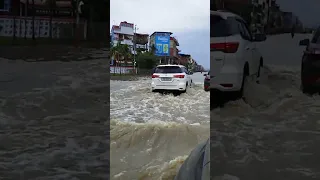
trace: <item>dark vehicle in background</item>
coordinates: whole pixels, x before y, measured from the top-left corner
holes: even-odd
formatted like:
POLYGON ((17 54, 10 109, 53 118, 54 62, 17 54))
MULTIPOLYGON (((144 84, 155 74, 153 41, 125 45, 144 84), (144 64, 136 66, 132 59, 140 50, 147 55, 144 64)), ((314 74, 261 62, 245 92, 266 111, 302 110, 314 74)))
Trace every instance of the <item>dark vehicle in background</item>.
POLYGON ((307 39, 301 40, 299 44, 301 46, 306 46, 306 48, 303 54, 301 68, 301 86, 303 93, 312 94, 318 92, 320 92, 320 26, 312 36, 311 40, 307 39))
POLYGON ((204 74, 205 77, 204 82, 204 90, 206 91, 210 91, 210 72, 209 70, 208 74, 204 74))

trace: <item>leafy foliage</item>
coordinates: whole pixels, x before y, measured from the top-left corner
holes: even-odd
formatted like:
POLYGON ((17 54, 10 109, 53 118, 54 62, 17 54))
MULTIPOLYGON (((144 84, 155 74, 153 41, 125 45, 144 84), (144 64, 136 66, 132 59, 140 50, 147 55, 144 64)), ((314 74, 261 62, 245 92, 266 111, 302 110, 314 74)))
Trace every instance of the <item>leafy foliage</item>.
POLYGON ((126 64, 130 58, 131 60, 132 56, 129 46, 126 44, 122 44, 118 43, 118 44, 110 49, 110 53, 113 58, 118 61, 123 60, 124 60, 126 64))
POLYGON ((154 68, 157 64, 157 57, 153 54, 150 52, 144 52, 146 53, 141 53, 137 55, 136 62, 136 66, 141 69, 150 69, 154 68))

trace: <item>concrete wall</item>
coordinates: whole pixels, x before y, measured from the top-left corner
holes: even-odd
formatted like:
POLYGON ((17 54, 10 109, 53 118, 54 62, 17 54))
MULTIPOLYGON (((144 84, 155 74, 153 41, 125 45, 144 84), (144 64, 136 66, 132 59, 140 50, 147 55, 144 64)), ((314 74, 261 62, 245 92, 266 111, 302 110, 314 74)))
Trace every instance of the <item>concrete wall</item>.
MULTIPOLYGON (((16 17, 15 22, 15 28, 14 27, 14 20, 12 16, 0 16, 0 36, 8 37, 12 37, 15 29, 15 31, 16 38, 17 37, 24 37, 25 35, 25 30, 26 32, 26 36, 27 38, 31 38, 33 33, 32 28, 33 28, 32 19, 31 17, 16 17)), ((50 28, 50 23, 49 18, 43 17, 36 17, 35 20, 35 26, 34 24, 35 32, 35 37, 38 38, 46 38, 50 36, 49 30, 50 28)), ((63 33, 64 27, 68 27, 69 31, 71 29, 70 28, 74 22, 74 20, 72 19, 53 19, 52 24, 52 32, 53 38, 62 38, 63 36, 62 31, 63 33)), ((84 29, 85 34, 87 29, 86 22, 81 22, 81 24, 85 24, 84 29)))
POLYGON ((110 67, 110 73, 113 74, 120 74, 121 71, 121 74, 125 74, 132 73, 133 69, 133 67, 126 67, 128 66, 123 67, 119 68, 121 67, 111 66, 110 67))

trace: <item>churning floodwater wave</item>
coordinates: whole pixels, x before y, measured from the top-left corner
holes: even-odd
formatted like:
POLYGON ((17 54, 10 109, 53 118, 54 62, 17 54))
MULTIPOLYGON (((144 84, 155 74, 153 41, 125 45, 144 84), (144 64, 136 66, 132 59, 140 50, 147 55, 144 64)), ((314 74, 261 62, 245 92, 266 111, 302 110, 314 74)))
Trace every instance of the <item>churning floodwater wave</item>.
POLYGON ((320 95, 309 96, 302 93, 300 89, 300 67, 276 66, 269 65, 263 69, 264 72, 259 85, 251 81, 245 91, 248 98, 226 103, 223 108, 214 109, 211 113, 211 169, 211 173, 218 179, 235 179, 244 179, 248 180, 261 179, 273 179, 277 180, 290 179, 320 179, 320 174, 319 161, 320 155, 320 120, 317 112, 320 112, 320 95))
POLYGON ((0 91, 0 180, 25 179, 52 180, 60 179, 64 180, 89 179, 104 179, 108 177, 107 171, 109 167, 108 134, 105 123, 108 123, 108 116, 109 84, 105 60, 63 63, 61 62, 29 63, 17 61, 0 62, 1 71, 11 75, 10 81, 2 81, 0 91))
POLYGON ((163 180, 172 180, 186 157, 195 146, 201 142, 205 141, 209 136, 210 106, 210 93, 204 91, 202 81, 196 81, 190 89, 186 93, 179 95, 155 93, 151 92, 151 78, 142 78, 138 81, 123 82, 119 81, 111 81, 110 107, 111 123, 110 136, 111 134, 111 179, 163 180))
MULTIPOLYGON (((113 91, 111 91, 110 97, 111 117, 115 119, 121 119, 122 121, 133 122, 139 122, 143 123, 148 122, 172 122, 192 124, 192 123, 209 124, 210 111, 208 106, 210 97, 210 93, 204 91, 202 85, 194 85, 186 91, 188 93, 183 93, 177 96, 171 93, 164 94, 151 92, 151 83, 150 79, 143 79, 133 82, 128 82, 125 88, 113 91)), ((111 82, 111 86, 115 86, 123 84, 127 82, 119 82, 111 82)))

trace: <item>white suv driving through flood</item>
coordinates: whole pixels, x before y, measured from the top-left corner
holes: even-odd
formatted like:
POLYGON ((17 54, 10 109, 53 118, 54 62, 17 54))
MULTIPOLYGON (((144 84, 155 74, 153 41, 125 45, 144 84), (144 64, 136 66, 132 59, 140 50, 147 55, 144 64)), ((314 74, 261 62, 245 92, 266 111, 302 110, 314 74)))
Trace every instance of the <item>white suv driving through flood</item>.
POLYGON ((181 65, 160 65, 156 67, 152 76, 152 81, 151 85, 153 93, 154 92, 160 90, 174 90, 182 92, 186 92, 188 87, 191 87, 192 83, 192 73, 189 72, 185 66, 181 65))
POLYGON ((210 89, 213 89, 225 92, 237 92, 238 97, 242 97, 245 84, 247 77, 260 76, 260 69, 263 65, 263 58, 256 46, 256 42, 264 41, 267 37, 263 34, 257 34, 253 36, 250 31, 247 23, 239 16, 230 12, 222 11, 211 11, 210 18, 210 58, 211 62, 210 81, 210 89))

